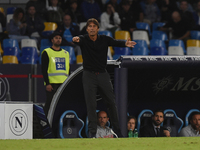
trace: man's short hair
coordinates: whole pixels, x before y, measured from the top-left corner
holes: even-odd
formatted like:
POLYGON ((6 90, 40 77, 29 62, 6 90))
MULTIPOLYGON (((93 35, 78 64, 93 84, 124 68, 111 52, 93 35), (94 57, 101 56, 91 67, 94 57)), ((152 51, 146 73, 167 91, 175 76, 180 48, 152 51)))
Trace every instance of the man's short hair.
POLYGON ((163 115, 164 117, 164 111, 162 110, 156 110, 156 112, 155 110, 153 115, 154 117, 156 113, 161 112, 163 115))
POLYGON ((86 29, 88 27, 91 22, 95 24, 95 26, 96 24, 99 29, 99 23, 96 19, 92 18, 90 20, 89 18, 86 25, 86 29))
POLYGON ((136 120, 135 121, 135 125, 137 121, 137 120, 135 116, 128 116, 127 121, 128 122, 132 119, 136 120))
POLYGON ((188 121, 191 121, 193 117, 193 116, 198 115, 200 115, 200 112, 195 111, 191 113, 188 119, 190 120, 188 121))

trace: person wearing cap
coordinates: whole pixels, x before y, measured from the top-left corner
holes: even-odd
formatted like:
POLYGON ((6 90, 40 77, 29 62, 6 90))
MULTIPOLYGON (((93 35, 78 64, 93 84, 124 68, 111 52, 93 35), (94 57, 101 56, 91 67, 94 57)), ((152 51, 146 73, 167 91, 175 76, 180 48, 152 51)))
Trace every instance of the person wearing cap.
POLYGON ((41 64, 42 62, 41 68, 42 66, 42 72, 46 88, 46 100, 44 110, 46 115, 48 115, 48 113, 51 103, 53 96, 56 92, 60 85, 68 78, 69 74, 69 69, 70 67, 69 62, 70 58, 69 57, 69 53, 63 49, 60 48, 60 45, 62 41, 62 35, 58 32, 54 32, 51 38, 52 46, 43 50, 41 58, 41 64))

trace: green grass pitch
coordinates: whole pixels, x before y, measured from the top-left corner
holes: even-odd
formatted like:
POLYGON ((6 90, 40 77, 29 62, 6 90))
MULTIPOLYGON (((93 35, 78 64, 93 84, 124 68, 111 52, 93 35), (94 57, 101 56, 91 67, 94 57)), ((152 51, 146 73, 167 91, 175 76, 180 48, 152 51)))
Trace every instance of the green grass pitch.
POLYGON ((196 150, 200 149, 200 137, 170 137, 168 138, 118 138, 111 139, 113 138, 107 139, 91 139, 87 138, 77 139, 43 139, 21 140, 0 140, 0 150, 196 150))

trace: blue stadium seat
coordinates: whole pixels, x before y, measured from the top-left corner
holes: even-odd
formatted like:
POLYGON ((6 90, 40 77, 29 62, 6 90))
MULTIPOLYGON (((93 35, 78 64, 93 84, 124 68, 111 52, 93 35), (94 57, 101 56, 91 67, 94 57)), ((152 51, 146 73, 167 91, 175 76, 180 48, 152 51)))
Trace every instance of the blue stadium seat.
POLYGON ((67 110, 69 111, 66 111, 61 115, 59 123, 59 136, 62 138, 82 138, 81 132, 84 126, 84 122, 77 116, 76 112, 72 110, 67 110))
POLYGON ((116 59, 120 58, 121 55, 117 54, 114 54, 113 56, 113 60, 118 60, 116 59))
POLYGON ((19 45, 17 40, 15 39, 4 39, 3 42, 3 49, 5 49, 7 47, 17 47, 19 50, 19 45))
POLYGON ((149 53, 149 51, 147 47, 134 47, 132 50, 133 55, 148 55, 149 53))
POLYGON ((44 46, 46 46, 51 47, 52 45, 51 41, 48 39, 41 39, 41 47, 44 46))
POLYGON ((152 34, 152 39, 159 39, 165 41, 169 40, 168 39, 168 37, 166 33, 162 31, 153 31, 152 34))
POLYGON ((186 53, 186 51, 184 43, 182 40, 172 39, 170 40, 169 41, 169 47, 172 46, 182 47, 182 48, 184 52, 185 55, 186 53))
POLYGON ((167 55, 167 52, 165 48, 163 47, 154 47, 150 48, 150 54, 153 55, 167 55))
POLYGON ((14 12, 16 8, 17 7, 8 7, 7 9, 7 13, 5 14, 14 14, 14 12))
POLYGON ((196 112, 200 112, 200 110, 196 109, 192 109, 190 110, 189 110, 185 117, 185 126, 188 126, 189 124, 189 118, 191 114, 191 113, 196 112))
POLYGON ((49 37, 54 31, 42 31, 42 35, 45 37, 49 37))
POLYGON ((23 47, 22 50, 22 55, 29 55, 34 57, 38 57, 37 49, 34 47, 23 47))
POLYGON ((152 118, 153 112, 152 111, 148 109, 143 109, 145 110, 142 110, 138 116, 137 122, 137 126, 138 134, 140 132, 140 128, 144 126, 152 123, 152 118))
MULTIPOLYGON (((85 133, 87 137, 89 137, 88 134, 89 134, 88 129, 88 125, 89 121, 88 120, 88 115, 86 118, 85 129, 85 133)), ((110 127, 110 122, 109 120, 106 124, 106 126, 110 127)), ((96 110, 97 114, 99 111, 100 110, 96 110)))
POLYGON ((164 41, 163 40, 155 39, 151 39, 150 44, 150 48, 157 47, 162 47, 166 49, 166 46, 164 41))
POLYGON ((136 24, 136 28, 139 29, 145 30, 148 31, 149 36, 151 36, 151 32, 149 24, 144 22, 137 22, 136 24))
POLYGON ((7 47, 5 48, 4 49, 4 55, 10 55, 15 56, 19 59, 17 60, 20 61, 20 57, 21 51, 16 47, 7 47))
POLYGON ((168 129, 170 133, 171 138, 172 137, 176 137, 182 128, 183 127, 183 123, 182 119, 177 116, 174 110, 170 109, 168 109, 164 111, 164 122, 162 123, 163 127, 168 129))
POLYGON ((163 22, 154 22, 152 25, 152 30, 154 31, 159 29, 157 28, 164 26, 166 24, 163 22))
POLYGON ((191 39, 195 39, 200 40, 200 31, 198 31, 192 30, 194 31, 190 31, 190 33, 191 39))
POLYGON ((117 55, 131 55, 132 51, 131 53, 131 48, 127 47, 114 47, 114 54, 117 55))
POLYGON ((37 64, 38 58, 38 57, 27 55, 22 55, 21 58, 20 62, 22 63, 20 64, 37 64))
POLYGON ((76 63, 76 58, 74 50, 74 48, 70 46, 61 46, 61 48, 69 52, 70 58, 70 64, 72 64, 76 63))
POLYGON ((133 47, 135 48, 144 47, 148 48, 147 42, 144 40, 134 40, 137 44, 133 47))
POLYGON ((113 37, 112 33, 110 31, 106 30, 102 31, 97 32, 101 35, 106 35, 112 37, 113 37))

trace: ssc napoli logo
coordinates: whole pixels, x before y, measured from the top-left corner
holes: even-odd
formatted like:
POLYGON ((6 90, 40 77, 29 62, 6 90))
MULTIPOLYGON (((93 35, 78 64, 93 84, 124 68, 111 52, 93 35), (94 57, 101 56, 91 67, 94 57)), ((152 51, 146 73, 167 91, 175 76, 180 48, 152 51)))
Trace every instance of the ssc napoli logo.
POLYGON ((67 128, 67 132, 68 134, 72 134, 72 129, 71 128, 67 128))
MULTIPOLYGON (((6 95, 9 91, 10 87, 9 88, 9 83, 7 79, 8 78, 0 78, 0 101, 2 101, 6 100, 6 95)), ((3 74, 1 73, 0 73, 1 76, 3 74)))
POLYGON ((14 110, 11 115, 9 119, 9 125, 10 129, 14 135, 19 136, 23 135, 26 131, 28 127, 28 117, 26 113, 22 110, 20 109, 16 109, 18 110, 14 110))

